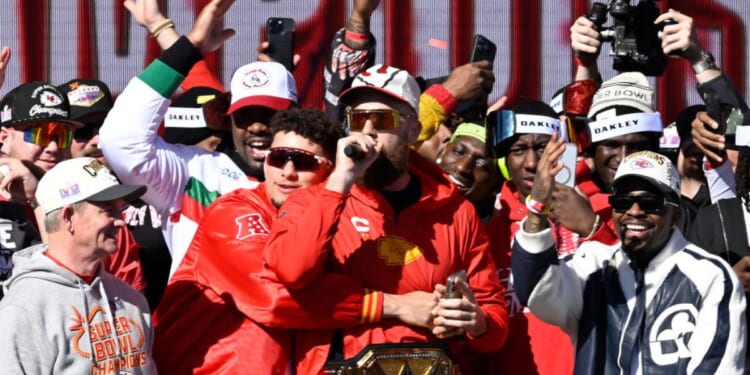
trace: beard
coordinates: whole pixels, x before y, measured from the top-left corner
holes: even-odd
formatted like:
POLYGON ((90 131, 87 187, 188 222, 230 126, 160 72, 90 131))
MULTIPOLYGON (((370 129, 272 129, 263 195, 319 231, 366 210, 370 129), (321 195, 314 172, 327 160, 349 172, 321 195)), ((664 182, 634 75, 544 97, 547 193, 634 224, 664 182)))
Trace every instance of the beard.
POLYGON ((409 147, 397 147, 397 150, 393 151, 382 150, 378 157, 369 167, 365 173, 362 180, 363 185, 371 189, 380 190, 396 181, 407 169, 409 147))

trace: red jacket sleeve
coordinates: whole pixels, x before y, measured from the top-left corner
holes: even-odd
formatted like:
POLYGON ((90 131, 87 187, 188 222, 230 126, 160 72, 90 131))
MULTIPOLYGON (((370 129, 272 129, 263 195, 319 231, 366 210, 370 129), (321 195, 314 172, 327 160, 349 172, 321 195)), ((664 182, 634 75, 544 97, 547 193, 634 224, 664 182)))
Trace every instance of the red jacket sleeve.
MULTIPOLYGON (((493 352, 501 349, 507 338, 509 326, 509 319, 506 304, 504 297, 505 292, 500 282, 497 272, 497 268, 493 260, 487 235, 477 216, 467 213, 464 217, 468 217, 467 224, 468 228, 460 232, 467 235, 465 248, 468 249, 468 256, 469 264, 467 268, 468 281, 477 302, 487 316, 487 331, 479 337, 473 337, 467 334, 469 347, 476 352, 493 352)), ((468 202, 464 202, 461 209, 475 209, 468 202)))
POLYGON ((144 292, 146 285, 140 258, 140 247, 135 240, 130 231, 126 226, 118 228, 117 239, 117 252, 105 258, 102 263, 107 271, 116 277, 124 281, 139 292, 144 292))
POLYGON ((264 252, 264 258, 269 267, 276 275, 281 283, 292 289, 302 288, 322 273, 324 265, 329 255, 331 241, 346 200, 347 196, 324 189, 321 184, 314 187, 294 192, 289 196, 280 210, 279 217, 276 221, 268 243, 264 252))
POLYGON ((262 252, 267 240, 273 218, 272 213, 236 196, 230 195, 219 199, 206 213, 191 246, 200 250, 195 263, 195 274, 199 283, 208 286, 225 299, 229 299, 245 315, 258 323, 272 327, 306 329, 313 329, 346 327, 362 323, 379 321, 382 310, 383 297, 382 293, 364 289, 354 280, 346 276, 335 274, 323 274, 303 289, 290 291, 277 281, 275 275, 263 265, 262 252))
POLYGON ((220 91, 225 92, 227 91, 217 77, 209 70, 208 66, 204 59, 195 64, 181 84, 180 86, 183 91, 189 90, 191 88, 200 86, 213 88, 220 91))

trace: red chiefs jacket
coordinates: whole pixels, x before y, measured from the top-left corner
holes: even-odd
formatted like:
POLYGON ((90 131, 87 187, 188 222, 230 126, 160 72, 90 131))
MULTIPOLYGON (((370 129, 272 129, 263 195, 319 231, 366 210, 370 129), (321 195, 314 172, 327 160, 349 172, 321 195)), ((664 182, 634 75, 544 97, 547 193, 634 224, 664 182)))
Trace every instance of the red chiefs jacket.
MULTIPOLYGON (((400 294, 416 291, 433 291, 436 283, 444 283, 448 275, 460 269, 467 269, 469 283, 479 304, 488 317, 488 330, 480 337, 464 337, 447 340, 449 351, 465 373, 473 373, 479 353, 497 351, 505 341, 508 323, 503 294, 488 247, 487 237, 474 208, 456 189, 436 166, 411 152, 409 172, 421 182, 421 199, 396 215, 381 193, 356 185, 347 196, 327 190, 322 184, 292 193, 283 206, 264 254, 269 267, 275 271, 282 282, 294 288, 302 287, 322 273, 330 271, 352 276, 369 288, 400 294)), ((377 324, 366 324, 343 330, 344 358, 351 358, 370 343, 438 342, 429 330, 408 326, 394 320, 377 324)), ((303 343, 318 341, 304 348, 305 355, 298 367, 298 372, 306 374, 320 372, 325 362, 330 341, 319 336, 301 339, 303 343)), ((317 333, 306 331, 300 335, 309 335, 317 333)))
POLYGON ((573 374, 574 352, 570 337, 558 327, 543 322, 521 305, 516 295, 511 273, 511 265, 510 258, 512 241, 521 221, 528 213, 526 206, 522 204, 517 190, 511 182, 505 182, 500 195, 501 207, 497 214, 486 224, 499 277, 505 289, 505 294, 510 320, 509 336, 505 346, 497 353, 489 354, 489 374, 539 374, 544 375, 573 374))
POLYGON ((382 309, 382 293, 367 291, 349 277, 334 274, 322 275, 303 289, 289 291, 276 281, 274 275, 263 267, 262 253, 276 210, 267 197, 264 184, 253 190, 238 190, 220 197, 207 210, 182 263, 170 280, 154 318, 155 336, 154 357, 160 372, 170 374, 284 374, 292 363, 295 328, 317 329, 349 326, 379 320, 382 309))

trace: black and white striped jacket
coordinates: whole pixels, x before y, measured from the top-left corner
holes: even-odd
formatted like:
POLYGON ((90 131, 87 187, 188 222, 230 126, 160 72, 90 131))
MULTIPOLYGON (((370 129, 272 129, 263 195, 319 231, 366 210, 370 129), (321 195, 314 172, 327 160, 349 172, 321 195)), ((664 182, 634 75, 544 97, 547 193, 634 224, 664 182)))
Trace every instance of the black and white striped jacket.
POLYGON ((518 297, 537 316, 548 323, 558 325, 570 335, 576 347, 575 374, 742 374, 745 355, 745 295, 737 277, 725 261, 688 242, 678 230, 674 230, 667 244, 649 264, 644 273, 645 297, 645 319, 642 324, 632 317, 637 299, 635 274, 626 255, 618 245, 609 246, 595 242, 584 243, 573 256, 559 261, 550 229, 531 234, 520 229, 516 234, 511 256, 513 277, 518 297), (637 341, 636 345, 624 344, 637 341))

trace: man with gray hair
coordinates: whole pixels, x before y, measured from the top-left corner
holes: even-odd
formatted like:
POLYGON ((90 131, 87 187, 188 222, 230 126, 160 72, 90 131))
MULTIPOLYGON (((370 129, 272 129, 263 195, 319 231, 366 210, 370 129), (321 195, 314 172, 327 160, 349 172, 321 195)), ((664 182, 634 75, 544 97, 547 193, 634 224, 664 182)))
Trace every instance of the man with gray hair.
POLYGON ((97 159, 86 157, 62 161, 48 171, 38 184, 36 199, 44 212, 48 243, 29 247, 13 255, 15 265, 12 277, 4 283, 5 298, 0 303, 0 333, 0 373, 117 373, 146 374, 157 373, 150 353, 153 339, 150 313, 145 298, 135 290, 106 271, 101 265, 101 260, 117 251, 116 233, 125 224, 120 213, 125 202, 138 198, 147 190, 143 185, 120 185, 114 175, 97 159))

